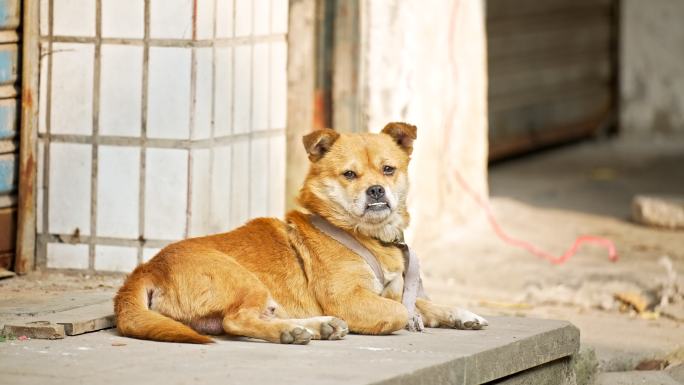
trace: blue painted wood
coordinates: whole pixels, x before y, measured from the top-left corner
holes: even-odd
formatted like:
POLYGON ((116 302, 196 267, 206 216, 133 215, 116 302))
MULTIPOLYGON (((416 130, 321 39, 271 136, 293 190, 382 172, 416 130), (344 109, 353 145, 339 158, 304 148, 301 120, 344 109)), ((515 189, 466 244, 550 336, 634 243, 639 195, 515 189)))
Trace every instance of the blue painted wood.
POLYGON ((17 29, 19 25, 20 19, 20 0, 0 0, 0 29, 11 30, 17 29))
POLYGON ((12 192, 16 191, 17 179, 17 162, 18 158, 16 154, 6 154, 4 155, 0 155, 0 194, 12 192))
POLYGON ((18 44, 4 44, 0 46, 0 84, 14 84, 18 78, 18 44))
POLYGON ((7 139, 12 139, 17 137, 18 119, 17 120, 18 112, 16 99, 5 99, 0 101, 0 140, 7 139))

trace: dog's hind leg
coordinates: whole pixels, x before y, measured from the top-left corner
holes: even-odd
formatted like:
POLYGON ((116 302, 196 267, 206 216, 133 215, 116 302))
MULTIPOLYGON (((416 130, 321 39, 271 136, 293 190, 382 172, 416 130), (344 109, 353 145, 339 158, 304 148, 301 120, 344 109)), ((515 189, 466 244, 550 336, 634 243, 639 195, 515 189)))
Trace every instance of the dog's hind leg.
POLYGON ((266 287, 250 287, 249 292, 245 294, 243 301, 232 311, 225 312, 222 324, 224 331, 229 334, 260 339, 276 343, 293 344, 306 344, 314 337, 314 332, 301 325, 290 320, 277 318, 274 315, 277 306, 270 296, 266 287))

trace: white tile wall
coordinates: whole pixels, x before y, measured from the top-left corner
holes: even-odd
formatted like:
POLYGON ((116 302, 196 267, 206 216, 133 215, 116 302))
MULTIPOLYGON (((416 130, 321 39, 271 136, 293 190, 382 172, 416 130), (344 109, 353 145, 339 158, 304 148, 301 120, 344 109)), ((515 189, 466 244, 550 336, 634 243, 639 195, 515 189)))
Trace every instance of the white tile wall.
POLYGON ((95 259, 94 266, 96 270, 105 271, 130 272, 137 266, 137 248, 133 247, 110 246, 102 245, 97 245, 95 248, 95 259))
POLYGON ((269 145, 269 167, 269 215, 277 216, 282 218, 285 213, 285 186, 286 164, 286 155, 285 151, 286 145, 285 135, 283 134, 270 138, 269 145))
POLYGON ((287 104, 287 46, 285 42, 279 42, 271 44, 270 75, 270 128, 277 128, 284 129, 286 126, 287 104))
POLYGON ((53 21, 54 35, 79 36, 95 36, 95 1, 91 0, 54 0, 53 21))
POLYGON ((214 233, 227 232, 231 227, 230 213, 231 207, 231 182, 232 174, 231 165, 232 163, 231 158, 232 152, 230 146, 222 146, 214 149, 213 169, 211 189, 211 218, 209 232, 214 233))
POLYGON ((143 47, 126 45, 102 45, 101 50, 101 75, 100 92, 99 123, 100 135, 139 136, 141 127, 141 99, 143 60, 143 47))
POLYGON ((47 268, 72 269, 87 269, 89 266, 89 249, 88 245, 80 244, 71 244, 49 243, 47 245, 47 268))
POLYGON ((102 37, 127 38, 142 38, 144 35, 144 0, 102 0, 102 37))
POLYGON ((192 183, 191 188, 192 192, 191 201, 191 217, 189 235, 194 236, 205 235, 210 233, 211 207, 211 176, 210 171, 211 155, 209 149, 192 150, 193 161, 192 164, 192 183))
POLYGON ((288 29, 288 0, 272 0, 271 21, 272 19, 271 33, 286 33, 288 29))
POLYGON ((249 46, 238 46, 234 48, 235 64, 234 95, 239 96, 234 98, 234 115, 233 132, 238 133, 249 132, 251 126, 250 115, 252 94, 251 83, 251 60, 252 48, 249 46))
POLYGON ((196 0, 197 4, 197 27, 197 39, 209 39, 213 37, 214 17, 214 4, 215 0, 196 0))
POLYGON ((139 198, 140 149, 136 147, 108 146, 100 146, 98 150, 98 169, 97 204, 97 236, 128 238, 133 240, 139 236, 138 216, 139 198))
POLYGON ((188 151, 184 150, 149 148, 146 153, 145 204, 145 229, 144 234, 145 238, 175 240, 185 237, 187 200, 187 162, 188 151))
POLYGON ((235 36, 249 36, 252 32, 252 6, 253 8, 252 0, 235 0, 235 36))
POLYGON ((164 38, 187 39, 192 38, 192 26, 193 4, 193 0, 151 0, 150 9, 151 7, 150 22, 150 33, 152 38, 164 38))
POLYGON ((250 146, 249 141, 242 140, 234 143, 232 148, 233 154, 232 160, 231 187, 231 202, 230 211, 231 219, 230 223, 231 227, 236 227, 244 224, 249 217, 250 204, 249 206, 250 174, 249 164, 250 158, 249 152, 250 146))
POLYGON ((269 129, 269 43, 260 43, 253 46, 253 68, 252 72, 253 76, 252 87, 252 130, 255 131, 269 129))
POLYGON ((193 134, 193 139, 202 139, 210 137, 212 121, 212 86, 213 82, 212 73, 212 61, 213 57, 211 48, 198 48, 196 51, 196 84, 194 102, 195 118, 193 134))
POLYGON ((259 35, 265 35, 269 34, 270 26, 271 0, 253 0, 253 34, 258 36, 259 35))
POLYGON ((44 221, 43 223, 44 193, 44 183, 43 183, 45 171, 45 145, 43 140, 38 140, 37 157, 37 163, 36 186, 36 198, 37 202, 36 215, 36 227, 38 233, 43 233, 43 229, 44 221))
POLYGON ((269 138, 256 138, 251 141, 250 161, 249 168, 249 177, 250 187, 249 191, 250 197, 250 207, 249 211, 250 217, 260 217, 267 216, 269 212, 268 186, 269 182, 269 138))
POLYGON ((54 43, 52 57, 53 62, 52 77, 51 116, 51 133, 74 134, 91 135, 92 131, 93 62, 94 58, 94 46, 87 44, 54 43))
POLYGON ((216 72, 215 89, 214 112, 215 136, 219 137, 229 135, 232 128, 232 102, 233 98, 232 79, 232 50, 229 48, 220 48, 216 50, 216 72))
POLYGON ((149 68, 148 103, 148 127, 147 131, 148 137, 161 138, 188 139, 189 135, 191 56, 190 48, 170 48, 150 47, 149 68))
POLYGON ((41 36, 49 35, 49 0, 40 0, 40 9, 39 13, 40 23, 39 31, 41 36))
POLYGON ((234 5, 233 0, 217 0, 216 7, 216 36, 220 38, 233 37, 233 26, 234 28, 233 17, 234 5))
MULTIPOLYGON (((48 130, 46 129, 47 121, 48 81, 48 60, 40 60, 40 66, 39 93, 40 91, 39 100, 39 119, 38 123, 39 127, 39 133, 44 133, 48 130)), ((49 47, 47 43, 41 43, 40 48, 40 54, 42 58, 49 54, 49 47)))
POLYGON ((82 235, 88 235, 90 231, 90 213, 91 157, 91 146, 86 144, 58 143, 50 143, 49 195, 48 199, 49 209, 49 233, 64 234, 73 234, 77 230, 82 235))
POLYGON ((143 262, 146 262, 153 258, 161 249, 159 248, 144 248, 142 258, 143 256, 143 262))

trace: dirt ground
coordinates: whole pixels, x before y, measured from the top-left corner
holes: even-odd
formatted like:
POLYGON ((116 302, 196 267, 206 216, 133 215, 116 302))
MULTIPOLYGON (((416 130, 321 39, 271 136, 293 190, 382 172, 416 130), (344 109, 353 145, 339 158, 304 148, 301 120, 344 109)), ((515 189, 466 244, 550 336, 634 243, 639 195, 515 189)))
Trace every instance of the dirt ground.
POLYGON ((597 140, 580 143, 493 165, 490 169, 491 206, 500 224, 511 236, 528 241, 555 255, 562 254, 579 235, 594 235, 612 239, 620 256, 617 262, 609 262, 605 249, 595 246, 585 246, 564 265, 555 265, 505 243, 494 234, 482 214, 469 227, 441 234, 433 240, 418 245, 427 287, 434 299, 473 308, 484 314, 513 314, 526 317, 569 319, 581 329, 583 344, 594 348, 604 370, 629 370, 641 360, 650 357, 681 361, 684 353, 684 232, 648 228, 629 221, 633 195, 647 193, 684 195, 684 141, 597 140), (614 298, 617 293, 635 293, 649 303, 649 312, 638 314, 614 298), (661 301, 663 286, 679 288, 678 301, 663 309, 653 307, 661 301))
MULTIPOLYGON (((608 238, 615 242, 620 259, 616 262, 609 262, 605 250, 594 246, 583 247, 576 256, 563 265, 554 265, 504 243, 495 236, 482 214, 468 226, 450 231, 436 231, 430 241, 414 245, 421 257, 426 288, 434 300, 470 308, 484 315, 511 315, 569 320, 581 329, 583 345, 595 349, 603 370, 630 370, 647 357, 679 362, 684 358, 684 301, 681 296, 671 305, 663 309, 653 307, 661 301, 663 285, 684 290, 684 232, 647 228, 629 221, 631 196, 640 193, 684 194, 684 141, 597 140, 585 142, 497 164, 490 168, 491 205, 498 220, 510 235, 530 242, 555 254, 561 254, 579 235, 590 234, 608 238), (639 314, 614 298, 617 293, 634 293, 649 302, 649 312, 639 314)), ((29 298, 36 295, 57 296, 65 290, 115 291, 124 278, 119 275, 97 275, 38 272, 25 277, 0 280, 0 295, 4 300, 29 298)))

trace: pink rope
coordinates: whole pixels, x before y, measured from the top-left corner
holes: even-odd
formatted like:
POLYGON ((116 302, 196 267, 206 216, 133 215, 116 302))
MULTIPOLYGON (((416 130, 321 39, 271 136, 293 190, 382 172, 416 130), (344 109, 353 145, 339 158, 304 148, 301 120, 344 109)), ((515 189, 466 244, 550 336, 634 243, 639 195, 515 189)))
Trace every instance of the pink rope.
POLYGON ((578 252, 579 247, 585 244, 593 244, 605 247, 608 253, 608 258, 613 262, 618 261, 618 255, 613 241, 605 238, 589 235, 585 235, 578 237, 569 249, 563 254, 559 256, 552 255, 537 247, 529 242, 515 238, 507 234, 502 228, 496 219, 490 205, 477 193, 471 188, 460 173, 456 171, 457 180, 462 187, 485 212, 488 220, 496 235, 505 242, 515 247, 523 249, 539 257, 547 260, 555 264, 563 264, 578 252))

